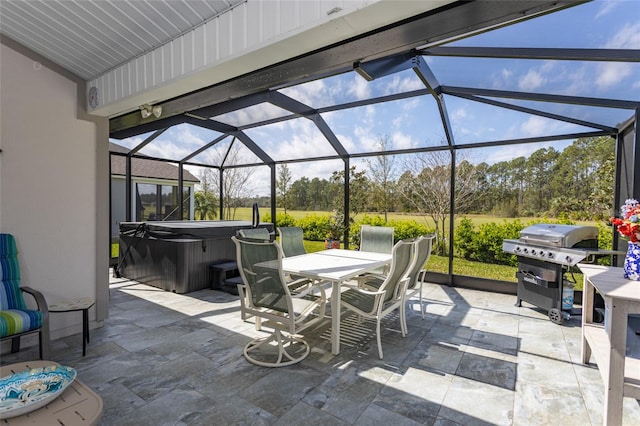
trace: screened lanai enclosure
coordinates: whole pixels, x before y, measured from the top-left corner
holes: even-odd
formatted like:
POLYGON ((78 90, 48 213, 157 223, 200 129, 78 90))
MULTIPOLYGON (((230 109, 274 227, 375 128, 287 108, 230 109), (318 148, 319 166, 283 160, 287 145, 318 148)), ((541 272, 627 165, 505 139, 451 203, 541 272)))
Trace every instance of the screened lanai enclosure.
MULTIPOLYGON (((252 195, 270 197, 270 217, 276 219, 276 184, 278 167, 286 163, 294 179, 328 178, 334 172, 343 172, 345 224, 349 222, 351 185, 349 169, 366 170, 373 158, 394 158, 396 180, 413 164, 426 168, 428 158, 439 158, 437 166, 447 166, 446 193, 447 235, 454 235, 455 217, 464 212, 460 195, 469 184, 460 172, 468 164, 485 166, 564 149, 580 139, 612 137, 615 153, 609 208, 611 215, 626 198, 640 197, 640 138, 637 133, 640 99, 640 3, 632 1, 592 2, 511 1, 452 2, 425 13, 209 87, 110 119, 110 139, 128 148, 126 158, 150 158, 175 164, 179 168, 178 187, 182 187, 185 169, 196 175, 206 168, 216 174, 219 184, 234 169, 253 169, 252 177, 243 183, 252 195)), ((449 273, 430 275, 431 281, 505 291, 504 283, 455 274, 454 244, 448 244, 449 273)), ((533 185, 553 177, 524 169, 518 184, 533 185)), ((131 204, 133 187, 128 185, 126 199, 131 204)), ((223 183, 219 185, 219 200, 224 200, 223 183)), ((184 191, 178 191, 180 204, 184 204, 184 191)), ((348 226, 343 239, 349 242, 348 226)))

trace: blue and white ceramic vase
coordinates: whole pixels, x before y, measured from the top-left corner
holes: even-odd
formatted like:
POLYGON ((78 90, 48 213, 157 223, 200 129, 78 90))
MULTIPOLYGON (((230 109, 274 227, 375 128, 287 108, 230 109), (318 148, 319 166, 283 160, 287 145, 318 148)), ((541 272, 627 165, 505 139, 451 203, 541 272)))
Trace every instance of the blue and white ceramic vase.
POLYGON ((640 281, 640 243, 635 243, 629 242, 628 249, 623 267, 624 271, 624 277, 631 280, 636 280, 640 281))

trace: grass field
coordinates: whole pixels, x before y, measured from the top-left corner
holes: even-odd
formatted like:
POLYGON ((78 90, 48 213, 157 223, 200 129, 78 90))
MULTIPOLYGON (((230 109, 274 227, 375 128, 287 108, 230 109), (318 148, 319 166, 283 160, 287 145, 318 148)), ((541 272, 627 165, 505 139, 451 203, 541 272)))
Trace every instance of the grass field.
MULTIPOLYGON (((485 223, 506 221, 509 222, 519 220, 524 224, 531 222, 539 222, 547 218, 533 217, 511 218, 504 218, 488 215, 464 215, 471 220, 476 227, 485 223)), ((433 221, 430 217, 414 214, 388 213, 388 220, 414 220, 431 228, 435 226, 433 221)), ((329 215, 331 212, 323 211, 308 211, 288 210, 287 214, 291 216, 295 219, 299 219, 311 214, 324 215, 329 215)), ((238 208, 234 220, 252 220, 252 208, 238 208)), ((354 219, 357 221, 365 215, 372 216, 377 215, 383 217, 383 214, 373 213, 360 213, 354 219)), ((577 221, 576 223, 580 225, 597 225, 592 221, 577 221)), ((265 208, 261 208, 261 216, 264 217, 264 214, 269 213, 269 209, 265 208)), ((284 213, 284 209, 277 209, 277 213, 284 213)), ((456 224, 461 218, 461 216, 456 219, 456 224)))
MULTIPOLYGON (((454 274, 513 282, 518 282, 515 276, 516 268, 510 266, 489 264, 477 262, 473 262, 458 258, 454 258, 453 267, 454 274)), ((448 257, 432 255, 427 265, 427 270, 448 274, 448 257)), ((423 223, 433 229, 434 225, 430 218, 418 215, 400 214, 393 213, 388 215, 388 219, 399 220, 414 220, 419 223, 423 223)), ((476 227, 484 223, 518 220, 515 218, 501 218, 485 215, 467 215, 476 227)), ((248 208, 238 208, 234 219, 252 221, 252 210, 248 208)), ((323 211, 294 211, 290 210, 286 213, 297 219, 311 214, 326 215, 330 213, 323 211)), ((304 241, 307 252, 319 251, 324 249, 324 241, 304 241)), ((582 274, 572 274, 576 281, 576 289, 582 289, 582 274)), ((118 244, 112 244, 112 256, 118 257, 118 244)), ((536 218, 519 218, 525 224, 536 220, 536 218)), ((267 209, 261 209, 263 218, 267 209)), ((583 222, 579 224, 596 224, 592 222, 583 222)), ((365 214, 360 214, 355 218, 357 220, 365 214)), ((283 209, 278 209, 278 213, 283 213, 283 209)), ((376 213, 366 213, 372 217, 376 213)))
MULTIPOLYGON (((491 264, 470 261, 459 258, 454 258, 453 265, 453 270, 454 274, 459 275, 484 278, 517 283, 517 279, 515 275, 517 268, 512 266, 491 264)), ((447 274, 449 269, 448 264, 448 257, 432 255, 427 264, 427 270, 447 274)), ((502 219, 490 216, 468 216, 476 226, 485 223, 500 221, 502 219)), ((319 251, 324 249, 324 242, 314 241, 304 241, 307 252, 312 252, 319 251)), ((575 280, 575 290, 581 290, 583 276, 579 273, 568 274, 572 280, 575 280)), ((393 215, 393 219, 417 220, 419 219, 424 220, 422 217, 409 215, 393 215)), ((303 212, 292 212, 291 215, 296 218, 304 216, 303 212)), ((532 218, 520 219, 526 223, 534 219, 532 218)), ((327 212, 313 212, 319 214, 327 214, 327 212)), ((516 220, 514 219, 504 219, 507 220, 516 220)))
MULTIPOLYGON (((516 283, 517 279, 515 275, 517 268, 512 266, 489 264, 469 261, 455 257, 453 266, 454 274, 459 275, 492 279, 503 281, 516 283)), ((431 255, 426 267, 430 271, 448 274, 448 257, 431 255)), ((304 241, 305 248, 307 252, 313 252, 325 249, 324 242, 314 241, 304 241)), ((570 278, 575 281, 575 290, 582 290, 582 282, 583 276, 579 273, 568 274, 570 278)))

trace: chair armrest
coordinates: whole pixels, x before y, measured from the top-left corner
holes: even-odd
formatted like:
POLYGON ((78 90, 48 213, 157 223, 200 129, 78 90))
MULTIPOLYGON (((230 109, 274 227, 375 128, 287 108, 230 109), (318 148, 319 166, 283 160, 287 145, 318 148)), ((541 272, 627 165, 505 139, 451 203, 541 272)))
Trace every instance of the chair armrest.
POLYGON ((29 287, 21 286, 20 289, 24 292, 30 294, 35 300, 39 310, 42 312, 44 317, 48 317, 48 306, 43 294, 39 291, 29 287))
POLYGON ((378 281, 380 285, 386 278, 386 276, 382 274, 372 273, 365 273, 367 274, 360 275, 354 278, 357 283, 358 287, 364 288, 365 287, 370 287, 372 286, 367 286, 367 283, 373 280, 378 281))
POLYGON ((295 289, 297 290, 302 287, 306 287, 302 291, 298 291, 294 294, 292 294, 292 298, 306 298, 309 294, 313 294, 314 290, 319 290, 321 294, 320 297, 322 300, 326 300, 325 288, 322 286, 328 283, 325 281, 314 280, 309 278, 301 278, 288 283, 286 284, 290 287, 297 284, 304 283, 295 289))
POLYGON ((354 290, 363 294, 366 294, 374 296, 381 295, 386 294, 384 293, 386 292, 375 289, 377 290, 372 290, 362 287, 356 286, 358 285, 343 284, 342 287, 345 287, 354 290))

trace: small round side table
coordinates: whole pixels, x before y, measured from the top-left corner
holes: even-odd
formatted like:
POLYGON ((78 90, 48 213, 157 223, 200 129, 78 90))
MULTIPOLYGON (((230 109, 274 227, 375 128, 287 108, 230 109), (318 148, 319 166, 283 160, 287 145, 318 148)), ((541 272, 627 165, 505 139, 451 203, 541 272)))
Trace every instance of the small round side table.
POLYGON ((95 304, 95 299, 89 297, 79 298, 79 299, 60 301, 48 306, 49 312, 59 313, 64 312, 82 311, 83 319, 83 356, 86 356, 86 344, 90 341, 89 332, 88 310, 95 304))

